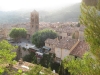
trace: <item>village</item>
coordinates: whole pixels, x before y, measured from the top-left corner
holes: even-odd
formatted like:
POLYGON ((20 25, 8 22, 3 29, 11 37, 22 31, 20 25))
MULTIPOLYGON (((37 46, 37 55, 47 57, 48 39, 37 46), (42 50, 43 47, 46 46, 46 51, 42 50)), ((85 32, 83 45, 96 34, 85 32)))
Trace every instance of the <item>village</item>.
MULTIPOLYGON (((32 13, 31 11, 30 23, 21 24, 11 25, 4 25, 2 26, 1 24, 0 39, 10 39, 9 34, 10 30, 13 28, 25 28, 27 31, 27 37, 26 39, 27 41, 22 42, 18 44, 17 42, 18 47, 20 45, 22 47, 24 47, 28 49, 30 48, 34 50, 36 49, 37 50, 39 49, 34 47, 36 46, 34 45, 30 42, 28 41, 30 41, 30 37, 33 35, 31 34, 39 30, 44 30, 42 29, 48 28, 54 30, 58 35, 59 36, 55 39, 49 39, 49 38, 45 40, 45 47, 44 45, 45 49, 47 46, 48 50, 50 47, 50 51, 48 52, 55 54, 56 56, 56 58, 55 58, 57 62, 59 62, 65 58, 66 56, 71 55, 76 56, 74 57, 79 57, 81 58, 86 51, 88 51, 89 48, 87 43, 85 41, 84 35, 84 31, 85 27, 82 25, 81 25, 77 22, 70 22, 62 23, 58 22, 56 23, 52 23, 40 22, 39 24, 39 15, 37 11, 35 9, 32 13)), ((18 56, 23 57, 28 54, 30 53, 27 50, 25 51, 21 49, 20 54, 19 52, 18 56)), ((43 53, 39 52, 37 52, 38 54, 43 55, 43 53)))
MULTIPOLYGON (((75 58, 79 57, 77 58, 82 58, 82 57, 85 53, 86 52, 89 50, 89 47, 87 43, 85 42, 84 33, 85 26, 81 25, 79 24, 81 23, 75 22, 69 22, 61 23, 59 22, 55 23, 43 22, 39 22, 39 14, 35 9, 32 13, 31 11, 30 19, 30 23, 15 24, 14 26, 14 24, 10 25, 1 25, 0 30, 0 40, 6 39, 4 40, 6 40, 10 43, 15 46, 18 46, 18 50, 17 48, 15 51, 17 55, 16 60, 20 60, 20 58, 22 63, 23 58, 28 55, 32 52, 33 53, 35 53, 38 65, 40 62, 41 58, 43 58, 43 55, 46 54, 55 54, 54 62, 61 64, 61 61, 65 58, 70 55, 74 56, 75 58), (37 31, 42 30, 45 29, 50 29, 56 32, 58 36, 57 38, 53 39, 47 38, 45 41, 45 45, 41 48, 36 47, 33 43, 32 45, 31 39, 32 35, 37 31), (18 42, 13 41, 12 38, 10 38, 9 34, 12 28, 25 28, 27 31, 27 37, 24 39, 22 39, 18 42)), ((16 68, 18 68, 17 66, 16 68)))
POLYGON ((24 0, 26 1, 18 0, 8 0, 10 1, 1 0, 0 3, 0 55, 0 75, 99 75, 100 73, 100 21, 100 0, 77 0, 73 1, 69 0, 70 1, 62 0, 42 0, 44 1, 38 0, 24 0))

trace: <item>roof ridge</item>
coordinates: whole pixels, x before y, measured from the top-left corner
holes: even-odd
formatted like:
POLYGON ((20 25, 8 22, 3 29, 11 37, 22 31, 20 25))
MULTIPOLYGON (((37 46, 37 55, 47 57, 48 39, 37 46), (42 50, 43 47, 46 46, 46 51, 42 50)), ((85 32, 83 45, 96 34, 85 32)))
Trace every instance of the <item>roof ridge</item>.
POLYGON ((80 42, 80 40, 78 40, 73 46, 70 50, 70 54, 80 42))

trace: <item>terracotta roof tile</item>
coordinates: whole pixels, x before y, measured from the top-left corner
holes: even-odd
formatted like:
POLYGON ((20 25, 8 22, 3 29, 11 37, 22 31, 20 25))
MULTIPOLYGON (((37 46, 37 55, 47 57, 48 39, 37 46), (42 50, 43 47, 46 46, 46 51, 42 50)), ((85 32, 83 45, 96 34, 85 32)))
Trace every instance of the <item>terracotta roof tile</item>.
POLYGON ((89 48, 88 44, 84 41, 80 41, 78 45, 70 52, 70 55, 73 55, 78 57, 82 57, 85 52, 89 50, 89 48))
POLYGON ((64 49, 71 49, 72 47, 77 41, 76 39, 72 39, 64 38, 59 40, 55 39, 48 39, 44 42, 46 43, 56 45, 56 47, 64 49))
POLYGON ((72 39, 64 38, 65 39, 61 39, 59 42, 56 46, 56 47, 64 49, 69 49, 70 50, 77 41, 76 39, 72 39))

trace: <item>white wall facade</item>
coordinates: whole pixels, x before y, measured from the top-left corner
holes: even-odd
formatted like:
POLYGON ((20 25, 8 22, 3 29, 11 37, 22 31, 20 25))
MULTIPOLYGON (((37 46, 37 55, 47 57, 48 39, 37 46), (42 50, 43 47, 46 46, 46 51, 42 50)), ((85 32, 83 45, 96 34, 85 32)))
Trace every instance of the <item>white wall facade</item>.
POLYGON ((61 58, 61 49, 59 48, 55 48, 55 53, 57 58, 61 58))
POLYGON ((67 56, 69 55, 70 51, 66 49, 56 48, 55 47, 55 51, 56 57, 61 59, 62 60, 67 56))
POLYGON ((66 56, 68 56, 70 52, 70 50, 66 49, 62 49, 62 59, 61 57, 62 61, 66 56))

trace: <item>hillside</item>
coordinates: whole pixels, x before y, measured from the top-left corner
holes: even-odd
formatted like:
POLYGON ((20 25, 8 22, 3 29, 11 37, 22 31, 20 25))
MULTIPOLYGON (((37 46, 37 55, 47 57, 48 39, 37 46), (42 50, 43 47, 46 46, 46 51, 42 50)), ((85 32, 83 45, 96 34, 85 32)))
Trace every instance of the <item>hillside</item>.
MULTIPOLYGON (((40 23, 41 21, 48 22, 59 22, 57 21, 61 22, 72 21, 76 21, 74 22, 78 21, 78 19, 80 12, 80 4, 79 3, 68 7, 60 8, 62 9, 50 11, 38 10, 40 18, 40 23)), ((23 23, 31 21, 30 20, 30 12, 34 10, 26 10, 28 11, 24 10, 19 10, 21 11, 14 11, 6 12, 0 11, 0 24, 4 24, 9 23, 7 24, 16 23, 23 23)))

